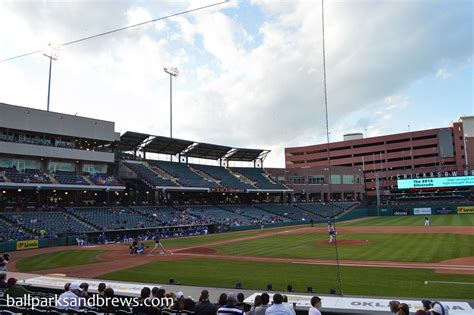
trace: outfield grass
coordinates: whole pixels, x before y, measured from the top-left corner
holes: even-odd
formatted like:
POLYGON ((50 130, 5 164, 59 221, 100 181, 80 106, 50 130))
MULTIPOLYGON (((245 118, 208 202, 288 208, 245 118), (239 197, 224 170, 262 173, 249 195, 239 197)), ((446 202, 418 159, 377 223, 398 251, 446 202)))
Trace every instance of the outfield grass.
MULTIPOLYGON (((212 287, 233 288, 238 281, 246 289, 265 290, 267 283, 272 283, 274 291, 285 291, 288 284, 292 284, 295 291, 305 292, 307 286, 312 286, 314 291, 320 293, 328 293, 330 288, 338 288, 337 271, 336 266, 321 266, 279 263, 270 263, 201 259, 166 261, 144 265, 120 271, 102 275, 95 278, 102 279, 154 283, 167 283, 169 278, 173 278, 180 284, 203 287, 212 287)), ((437 274, 431 270, 386 268, 341 267, 344 294, 355 295, 402 297, 472 299, 472 286, 466 285, 424 285, 425 280, 435 281, 474 282, 474 275, 451 275, 437 274)))
POLYGON ((63 250, 63 251, 41 254, 34 256, 21 259, 16 264, 16 268, 21 272, 29 272, 37 270, 60 268, 65 267, 89 264, 92 264, 100 261, 97 257, 98 254, 105 252, 101 250, 63 250))
MULTIPOLYGON (((339 226, 424 226, 424 216, 423 215, 419 216, 400 216, 378 217, 373 217, 366 220, 359 221, 346 223, 342 222, 337 224, 339 226)), ((431 226, 474 226, 474 214, 457 214, 453 215, 429 215, 431 226)))
MULTIPOLYGON (((352 234, 341 233, 337 240, 369 240, 368 245, 343 245, 338 247, 339 259, 415 262, 438 262, 449 259, 461 257, 474 256, 474 236, 468 235, 443 234, 352 234)), ((335 259, 335 246, 318 245, 317 240, 327 240, 327 234, 291 234, 287 235, 277 235, 256 239, 231 243, 215 246, 222 254, 249 256, 277 257, 288 258, 331 259, 335 259)))

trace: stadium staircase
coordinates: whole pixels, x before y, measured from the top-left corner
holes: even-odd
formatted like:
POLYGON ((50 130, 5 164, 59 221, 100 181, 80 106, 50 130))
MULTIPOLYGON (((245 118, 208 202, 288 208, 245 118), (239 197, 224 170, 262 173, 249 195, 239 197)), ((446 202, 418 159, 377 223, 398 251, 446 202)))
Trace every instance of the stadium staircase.
POLYGON ((175 183, 176 186, 181 186, 181 185, 177 179, 174 176, 163 169, 158 167, 155 165, 148 163, 148 167, 160 177, 169 179, 170 180, 175 183))
POLYGON ((269 209, 265 209, 261 207, 260 207, 257 205, 253 205, 253 207, 254 207, 261 210, 272 214, 275 215, 288 219, 290 221, 295 221, 289 216, 285 215, 281 213, 275 212, 269 209))
POLYGON ((193 166, 189 165, 190 170, 199 176, 210 182, 214 182, 217 186, 221 187, 220 181, 215 178, 214 178, 210 175, 205 172, 192 167, 193 166))
POLYGON ((100 230, 102 229, 98 226, 93 224, 92 223, 85 220, 80 217, 72 212, 73 211, 69 212, 63 209, 61 210, 66 213, 69 217, 77 222, 86 226, 94 230, 100 230))
POLYGON ((252 186, 253 188, 258 189, 259 187, 255 184, 257 183, 253 181, 249 178, 243 174, 235 172, 230 168, 227 168, 227 169, 231 175, 232 174, 235 177, 239 179, 241 181, 247 184, 252 186))

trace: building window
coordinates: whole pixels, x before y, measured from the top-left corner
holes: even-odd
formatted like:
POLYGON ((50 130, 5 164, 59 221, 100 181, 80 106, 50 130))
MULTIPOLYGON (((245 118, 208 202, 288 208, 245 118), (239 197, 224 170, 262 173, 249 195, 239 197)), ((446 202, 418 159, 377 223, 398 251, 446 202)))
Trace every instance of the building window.
POLYGON ((342 183, 345 184, 354 184, 354 176, 352 175, 342 175, 342 183))
POLYGON ((341 175, 331 175, 331 184, 341 184, 341 175))

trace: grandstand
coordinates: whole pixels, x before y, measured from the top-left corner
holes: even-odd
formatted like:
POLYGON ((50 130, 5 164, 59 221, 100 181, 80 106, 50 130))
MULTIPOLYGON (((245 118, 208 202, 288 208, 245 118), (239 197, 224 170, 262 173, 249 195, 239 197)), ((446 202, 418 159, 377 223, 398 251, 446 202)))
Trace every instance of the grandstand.
POLYGON ((257 188, 263 190, 286 190, 287 188, 271 179, 270 175, 266 174, 262 169, 254 168, 234 168, 231 170, 244 176, 254 183, 257 188))

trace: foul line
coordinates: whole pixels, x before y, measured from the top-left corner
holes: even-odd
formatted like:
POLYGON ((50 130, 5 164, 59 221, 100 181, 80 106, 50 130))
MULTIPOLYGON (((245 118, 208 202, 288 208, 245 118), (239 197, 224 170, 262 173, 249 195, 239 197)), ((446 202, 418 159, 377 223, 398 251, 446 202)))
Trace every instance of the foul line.
POLYGON ((457 282, 441 281, 425 281, 424 284, 427 285, 430 283, 434 283, 447 284, 452 284, 469 285, 474 285, 474 283, 470 282, 457 282))

